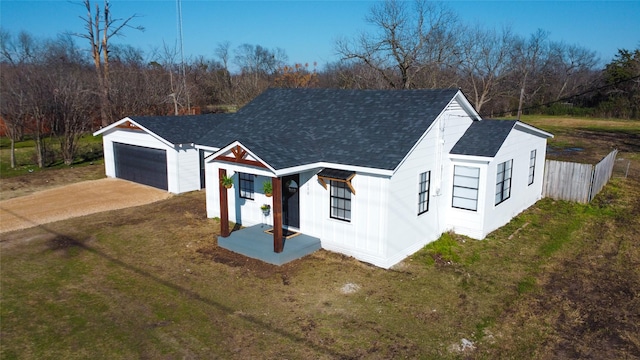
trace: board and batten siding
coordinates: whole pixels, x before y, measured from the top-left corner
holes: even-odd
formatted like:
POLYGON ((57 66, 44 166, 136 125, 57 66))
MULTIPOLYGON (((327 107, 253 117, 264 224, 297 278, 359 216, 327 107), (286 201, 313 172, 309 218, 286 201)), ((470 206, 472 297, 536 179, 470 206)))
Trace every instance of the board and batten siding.
MULTIPOLYGON (((341 253, 383 267, 387 262, 384 254, 388 207, 389 177, 358 172, 351 182, 357 194, 351 194, 351 218, 349 222, 330 218, 330 183, 325 190, 315 175, 323 169, 321 168, 300 172, 299 198, 300 202, 300 232, 320 239, 322 248, 341 253)), ((265 203, 272 205, 273 197, 266 197, 262 192, 262 182, 271 180, 270 174, 263 170, 214 161, 206 163, 206 200, 207 216, 211 218, 220 216, 219 199, 219 182, 218 169, 223 167, 234 180, 234 187, 227 190, 229 211, 229 220, 247 226, 263 223, 273 225, 273 214, 263 218, 260 206, 265 203), (240 198, 238 192, 238 172, 258 175, 254 180, 254 201, 240 198)))
POLYGON ((268 204, 272 206, 273 197, 267 197, 263 192, 263 181, 271 181, 272 174, 266 170, 229 163, 213 161, 205 162, 206 203, 207 215, 209 218, 220 217, 220 205, 219 188, 220 184, 219 171, 220 168, 225 169, 228 176, 232 178, 234 182, 233 187, 227 190, 228 208, 230 221, 239 223, 245 226, 250 226, 262 223, 268 224, 272 224, 272 213, 267 217, 263 217, 260 207, 264 204, 268 204), (255 175, 254 180, 254 200, 239 197, 239 173, 243 173, 255 175))
POLYGON ((414 253, 430 242, 437 240, 446 229, 445 215, 450 204, 446 199, 450 197, 450 174, 452 167, 448 154, 473 121, 454 100, 444 113, 436 120, 399 166, 391 178, 391 186, 389 192, 389 213, 386 239, 386 264, 380 266, 387 268, 399 262, 409 255, 414 253), (419 174, 430 171, 429 196, 429 208, 427 212, 418 215, 419 174))
POLYGON ((544 164, 546 153, 546 138, 531 135, 519 130, 513 129, 496 155, 487 168, 487 182, 484 209, 484 219, 480 239, 484 238, 491 232, 508 223, 514 217, 537 202, 542 198, 542 191, 544 164), (497 205, 495 203, 497 172, 498 165, 509 160, 513 160, 512 167, 510 197, 497 205), (529 186, 529 163, 531 150, 536 150, 535 170, 533 183, 529 186))
POLYGON ((341 253, 382 267, 386 264, 385 249, 386 220, 389 209, 388 204, 389 181, 388 177, 358 172, 351 181, 356 193, 351 195, 351 221, 346 221, 330 218, 330 183, 326 190, 320 183, 316 175, 321 169, 316 171, 302 173, 301 177, 300 216, 301 226, 300 230, 304 233, 321 239, 321 245, 324 249, 341 253))

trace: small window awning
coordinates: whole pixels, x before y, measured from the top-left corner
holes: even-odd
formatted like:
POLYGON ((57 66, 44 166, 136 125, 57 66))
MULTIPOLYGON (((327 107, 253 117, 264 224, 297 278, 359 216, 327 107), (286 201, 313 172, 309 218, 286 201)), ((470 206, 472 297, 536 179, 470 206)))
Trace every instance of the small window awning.
POLYGON ((355 177, 356 173, 353 171, 340 170, 338 169, 325 168, 317 175, 319 181, 324 188, 327 189, 327 181, 331 181, 344 182, 353 194, 355 195, 355 190, 351 184, 351 180, 355 177))

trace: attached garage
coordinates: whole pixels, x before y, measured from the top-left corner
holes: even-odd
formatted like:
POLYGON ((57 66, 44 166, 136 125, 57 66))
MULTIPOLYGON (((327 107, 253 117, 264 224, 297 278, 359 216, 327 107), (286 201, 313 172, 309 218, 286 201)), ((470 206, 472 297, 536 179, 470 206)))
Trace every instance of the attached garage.
POLYGON ((158 188, 177 194, 201 189, 205 186, 203 160, 209 153, 195 148, 195 144, 200 136, 207 133, 225 117, 221 114, 213 115, 138 117, 126 117, 94 133, 103 137, 105 168, 107 176, 128 180, 158 188))
POLYGON ((166 150, 149 148, 134 145, 118 143, 113 144, 115 171, 115 177, 147 185, 161 189, 168 190, 167 159, 166 150))

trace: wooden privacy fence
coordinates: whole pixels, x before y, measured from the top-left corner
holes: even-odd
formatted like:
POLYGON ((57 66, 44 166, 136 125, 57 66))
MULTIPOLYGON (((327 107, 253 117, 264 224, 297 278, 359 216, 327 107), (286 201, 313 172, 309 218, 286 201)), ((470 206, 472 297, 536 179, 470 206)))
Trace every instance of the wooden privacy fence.
POLYGON ((543 187, 543 196, 561 200, 578 201, 576 202, 586 203, 590 202, 603 187, 604 187, 611 177, 618 150, 613 150, 596 165, 550 160, 545 160, 545 171, 543 187))

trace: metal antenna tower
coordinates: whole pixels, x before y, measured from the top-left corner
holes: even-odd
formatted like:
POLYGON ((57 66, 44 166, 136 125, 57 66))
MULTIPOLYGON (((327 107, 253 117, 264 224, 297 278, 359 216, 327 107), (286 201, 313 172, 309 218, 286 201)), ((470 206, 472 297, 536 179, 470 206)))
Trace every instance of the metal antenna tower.
POLYGON ((177 22, 177 29, 180 46, 181 67, 183 88, 187 101, 187 105, 188 113, 191 113, 190 105, 189 92, 187 91, 186 80, 186 72, 184 60, 183 32, 182 21, 182 13, 181 0, 176 0, 177 22))

